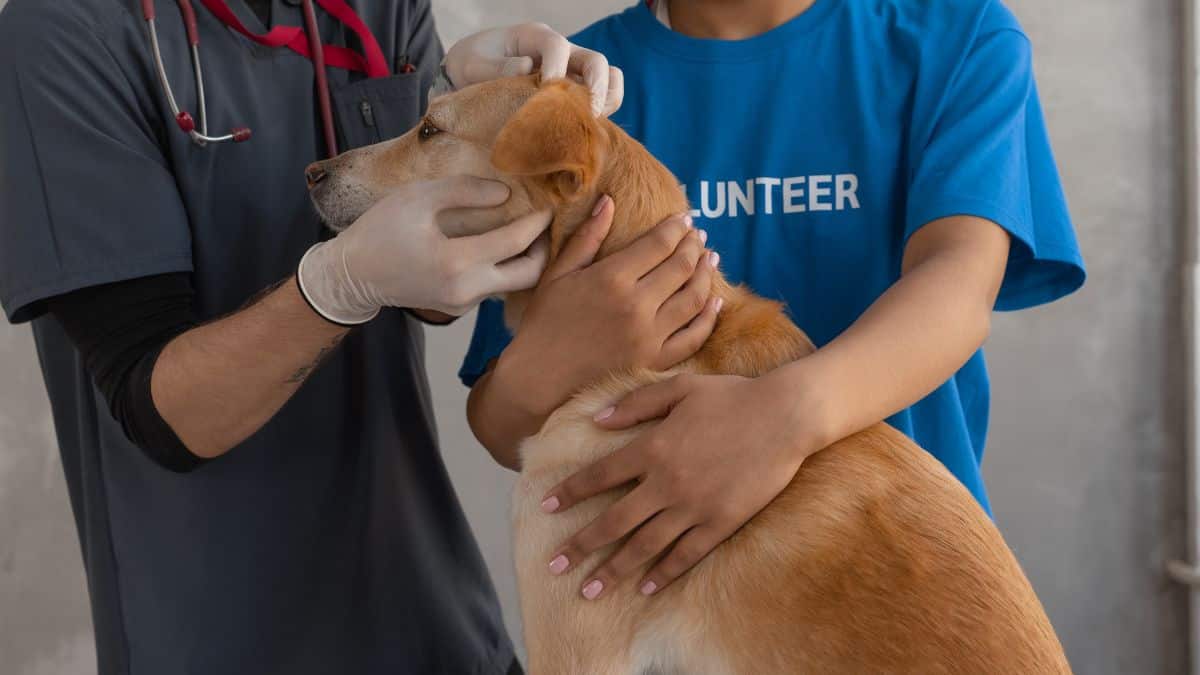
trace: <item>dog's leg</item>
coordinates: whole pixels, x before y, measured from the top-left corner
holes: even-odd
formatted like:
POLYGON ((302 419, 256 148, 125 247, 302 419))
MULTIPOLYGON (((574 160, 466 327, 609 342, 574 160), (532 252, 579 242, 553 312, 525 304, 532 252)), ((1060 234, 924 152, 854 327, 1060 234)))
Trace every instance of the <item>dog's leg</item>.
MULTIPOLYGON (((600 600, 589 602, 581 597, 580 590, 595 560, 573 561, 572 568, 558 578, 549 572, 548 564, 556 548, 572 534, 584 526, 615 498, 599 498, 580 505, 566 513, 550 515, 540 512, 539 505, 545 491, 569 474, 569 466, 557 471, 523 474, 514 491, 513 504, 514 550, 530 675, 578 674, 583 675, 627 675, 628 671, 629 620, 611 600, 611 592, 600 600)), ((551 435, 537 442, 553 442, 563 440, 551 435)))
POLYGON ((542 514, 539 504, 551 488, 575 472, 632 441, 644 428, 615 432, 602 431, 592 420, 593 415, 631 390, 669 377, 670 373, 642 373, 614 378, 581 394, 555 413, 537 436, 526 441, 522 448, 523 471, 514 491, 512 505, 514 552, 531 675, 630 675, 685 672, 691 675, 728 675, 723 658, 711 651, 716 646, 702 628, 707 622, 687 621, 678 613, 685 600, 682 583, 649 599, 635 588, 642 574, 636 572, 592 602, 582 599, 580 591, 594 569, 622 542, 597 552, 585 560, 573 560, 562 576, 551 576, 547 566, 558 547, 628 492, 628 488, 609 491, 560 514, 542 514))
POLYGON ((639 616, 647 603, 633 586, 635 579, 609 590, 598 601, 583 600, 580 590, 593 570, 612 549, 600 551, 586 560, 572 560, 567 571, 559 577, 551 574, 547 567, 557 548, 628 491, 616 490, 589 500, 563 513, 545 514, 539 509, 546 492, 568 476, 631 441, 638 431, 603 432, 592 422, 592 415, 647 379, 622 378, 581 394, 554 414, 538 435, 526 441, 522 448, 523 472, 513 492, 512 509, 515 559, 531 675, 630 675, 631 646, 639 616))

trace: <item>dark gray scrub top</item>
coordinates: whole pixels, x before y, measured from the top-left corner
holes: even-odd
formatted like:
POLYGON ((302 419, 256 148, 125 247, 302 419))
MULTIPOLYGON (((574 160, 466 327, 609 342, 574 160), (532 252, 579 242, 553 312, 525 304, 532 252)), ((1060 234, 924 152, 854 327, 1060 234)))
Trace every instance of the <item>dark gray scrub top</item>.
MULTIPOLYGON (((236 310, 259 290, 291 274, 303 252, 324 234, 307 200, 303 168, 321 154, 311 63, 290 50, 261 48, 224 27, 196 1, 212 132, 243 124, 255 132, 247 144, 196 147, 174 125, 156 77, 138 0, 11 0, 0 16, 0 300, 11 322, 32 321, 82 546, 93 610, 100 674, 225 675, 400 673, 504 673, 513 655, 490 580, 439 455, 424 366, 422 328, 399 311, 391 310, 351 335, 269 423, 233 451, 190 474, 176 475, 156 466, 126 439, 58 324, 43 315, 43 299, 85 286, 168 272, 192 271, 201 318, 210 319, 236 310)), ((394 61, 415 63, 419 72, 374 81, 331 68, 343 150, 398 135, 416 123, 442 54, 427 0, 350 0, 394 61)), ((166 69, 182 106, 195 112, 195 87, 177 3, 157 0, 166 69)), ((355 38, 318 7, 325 42, 358 46, 355 38)), ((272 19, 279 24, 304 25, 297 3, 274 0, 272 19)), ((229 5, 256 32, 264 26, 240 0, 229 5)))

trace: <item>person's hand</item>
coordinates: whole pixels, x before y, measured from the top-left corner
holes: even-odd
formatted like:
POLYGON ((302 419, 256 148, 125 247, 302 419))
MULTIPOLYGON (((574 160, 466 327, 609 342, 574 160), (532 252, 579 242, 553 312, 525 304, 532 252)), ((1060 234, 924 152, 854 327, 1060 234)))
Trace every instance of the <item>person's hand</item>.
POLYGON ((445 54, 444 67, 453 87, 458 88, 497 78, 530 74, 537 68, 544 80, 572 76, 581 80, 591 90, 593 112, 597 115, 610 115, 620 107, 624 94, 623 75, 620 69, 611 66, 602 54, 573 44, 551 28, 542 23, 526 23, 517 25, 486 30, 461 39, 445 54))
POLYGON ((541 509, 558 514, 593 496, 632 482, 636 487, 559 547, 548 562, 551 574, 560 574, 583 563, 594 552, 631 534, 631 538, 587 577, 580 593, 591 600, 661 556, 639 582, 639 591, 648 596, 674 581, 759 512, 787 486, 807 457, 824 446, 818 431, 825 425, 814 416, 820 405, 807 405, 793 381, 770 374, 758 379, 719 375, 680 375, 630 393, 614 407, 596 414, 597 424, 611 430, 628 428, 647 421, 666 417, 658 425, 642 433, 633 442, 566 479, 547 493, 541 509))
POLYGON ((499 380, 507 381, 508 398, 535 417, 549 414, 580 388, 618 370, 642 367, 664 370, 692 356, 712 333, 720 307, 720 299, 710 298, 713 274, 720 258, 704 248, 705 234, 692 228, 690 218, 681 215, 667 219, 625 248, 589 265, 612 220, 613 201, 607 195, 598 202, 594 216, 576 231, 543 277, 523 315, 513 341, 499 359, 495 371, 499 380))
POLYGON ((546 263, 545 238, 539 238, 551 220, 550 212, 538 212, 491 231, 472 236, 448 237, 445 232, 464 231, 460 224, 453 221, 456 209, 497 207, 509 198, 509 189, 502 183, 469 177, 455 177, 406 185, 384 198, 334 239, 314 245, 301 260, 297 274, 302 293, 317 313, 334 322, 349 325, 367 322, 385 306, 430 309, 454 316, 465 313, 489 295, 526 289, 535 285, 546 263))

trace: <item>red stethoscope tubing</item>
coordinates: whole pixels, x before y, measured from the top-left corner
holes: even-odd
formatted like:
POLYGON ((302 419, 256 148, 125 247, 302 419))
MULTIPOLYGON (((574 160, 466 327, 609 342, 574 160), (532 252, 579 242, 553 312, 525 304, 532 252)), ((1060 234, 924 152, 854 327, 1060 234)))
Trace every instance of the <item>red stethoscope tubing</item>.
POLYGON ((309 43, 316 81, 316 88, 324 135, 328 156, 333 157, 339 154, 333 120, 331 101, 324 54, 324 47, 319 38, 319 31, 314 8, 310 0, 304 0, 302 5, 306 31, 310 39, 309 43))
MULTIPOLYGON (((349 48, 323 44, 320 38, 313 0, 302 0, 305 27, 278 26, 263 34, 256 34, 246 28, 223 0, 200 0, 224 24, 256 43, 275 48, 284 46, 313 61, 315 74, 318 105, 322 119, 322 131, 329 157, 338 153, 327 70, 329 66, 365 73, 370 78, 387 77, 391 73, 377 40, 362 20, 344 0, 316 0, 319 5, 357 34, 365 50, 362 55, 349 48)), ((199 131, 193 116, 178 105, 166 74, 156 28, 156 14, 154 0, 141 0, 143 16, 148 25, 157 74, 178 126, 198 144, 247 141, 251 136, 251 129, 236 126, 223 136, 209 136, 208 131, 205 92, 199 54, 199 36, 195 12, 190 0, 177 0, 186 29, 197 87, 197 102, 200 119, 199 131)))

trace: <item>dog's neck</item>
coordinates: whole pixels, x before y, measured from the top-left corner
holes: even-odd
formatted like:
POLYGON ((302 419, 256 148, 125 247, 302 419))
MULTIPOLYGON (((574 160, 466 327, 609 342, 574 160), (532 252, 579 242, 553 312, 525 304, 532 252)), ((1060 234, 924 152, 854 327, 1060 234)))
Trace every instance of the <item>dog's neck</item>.
MULTIPOLYGON (((608 137, 603 171, 586 195, 582 195, 556 207, 553 232, 572 233, 590 214, 590 207, 603 193, 612 196, 615 208, 614 224, 597 257, 602 258, 624 248, 666 218, 690 209, 677 179, 639 143, 608 121, 603 121, 608 137)), ((782 304, 757 296, 743 286, 731 286, 718 271, 713 282, 713 294, 722 298, 724 303, 714 331, 699 352, 680 366, 685 371, 758 376, 814 351, 811 341, 785 315, 782 304)), ((511 327, 518 323, 527 298, 514 298, 507 316, 511 327)))

